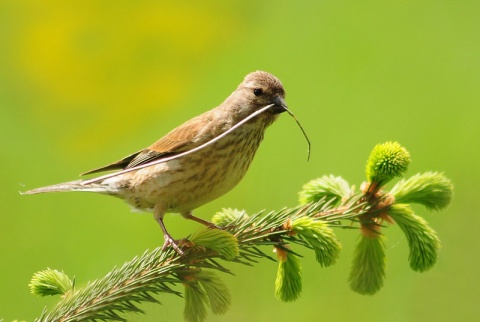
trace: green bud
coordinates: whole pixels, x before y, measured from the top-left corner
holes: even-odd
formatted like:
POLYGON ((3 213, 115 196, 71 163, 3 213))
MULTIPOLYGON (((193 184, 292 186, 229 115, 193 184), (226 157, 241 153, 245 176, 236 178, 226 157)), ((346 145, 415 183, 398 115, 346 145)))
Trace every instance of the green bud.
POLYGON ((376 145, 369 156, 366 167, 366 175, 369 182, 374 182, 383 185, 394 178, 402 175, 407 169, 411 160, 410 159, 410 153, 397 142, 388 142, 376 145))
POLYGON ((202 289, 197 281, 192 281, 184 284, 185 288, 185 300, 184 315, 185 321, 192 322, 200 322, 205 321, 207 316, 206 305, 208 299, 205 293, 202 289))
POLYGON ((404 233, 407 239, 409 246, 409 260, 410 266, 414 271, 423 272, 433 267, 436 262, 440 248, 440 242, 435 231, 429 227, 426 221, 422 218, 415 215, 409 205, 403 204, 395 204, 390 209, 388 213, 395 221, 404 233))
POLYGON ((213 313, 216 314, 222 314, 226 313, 231 303, 231 296, 228 288, 224 282, 218 277, 218 275, 211 271, 201 270, 196 275, 198 281, 203 288, 208 298, 208 302, 213 313))
POLYGON ((450 180, 446 178, 443 174, 436 172, 426 172, 428 173, 418 174, 413 176, 407 180, 403 179, 394 186, 390 192, 395 198, 396 202, 401 203, 416 203, 424 205, 428 209, 439 210, 447 207, 451 201, 453 194, 453 185, 450 180))
POLYGON ((280 258, 277 272, 277 276, 275 284, 275 297, 279 300, 285 302, 290 302, 295 300, 299 297, 302 290, 302 286, 301 269, 300 263, 297 257, 291 253, 285 251, 277 248, 277 252, 284 252, 281 256, 277 256, 280 258))
POLYGON ((359 294, 373 295, 382 288, 385 277, 386 265, 385 246, 384 241, 385 237, 382 235, 372 238, 361 235, 360 240, 355 249, 349 280, 351 289, 359 294))
POLYGON ((212 229, 204 226, 195 232, 189 239, 192 242, 197 245, 200 245, 212 250, 216 251, 219 255, 224 257, 228 260, 231 260, 235 258, 239 255, 239 249, 237 240, 235 236, 228 232, 224 230, 218 229, 212 229))
POLYGON ((228 208, 227 208, 225 209, 224 209, 220 212, 218 212, 213 216, 212 221, 215 225, 222 227, 230 225, 233 222, 239 218, 243 218, 248 217, 248 216, 244 210, 240 210, 228 208))
POLYGON ((292 221, 292 230, 297 233, 299 237, 303 238, 313 249, 315 252, 317 262, 323 267, 326 267, 334 264, 339 256, 341 249, 341 244, 336 238, 332 229, 328 227, 327 223, 305 216, 296 219, 292 221))
POLYGON ((32 294, 44 297, 45 296, 50 296, 59 294, 64 295, 74 289, 74 283, 63 271, 61 272, 49 268, 46 270, 37 272, 33 276, 29 284, 30 289, 32 294))
POLYGON ((351 193, 351 189, 347 181, 340 177, 336 177, 332 175, 328 176, 323 176, 320 178, 311 181, 304 185, 301 192, 299 194, 299 200, 301 204, 304 204, 312 202, 316 202, 324 198, 328 200, 335 198, 335 202, 339 201, 343 198, 348 197, 351 193))

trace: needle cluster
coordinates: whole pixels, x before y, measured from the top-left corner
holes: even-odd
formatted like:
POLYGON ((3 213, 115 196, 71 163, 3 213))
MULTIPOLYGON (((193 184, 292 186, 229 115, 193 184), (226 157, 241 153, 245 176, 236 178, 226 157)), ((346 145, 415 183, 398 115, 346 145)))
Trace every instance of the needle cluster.
POLYGON ((275 283, 275 298, 286 302, 298 299, 302 290, 301 256, 296 249, 303 248, 312 251, 321 268, 333 265, 341 253, 341 245, 334 233, 335 228, 353 228, 360 236, 353 258, 349 282, 353 291, 363 294, 374 294, 382 288, 386 276, 385 229, 388 225, 397 224, 406 236, 410 249, 409 261, 411 269, 421 272, 430 269, 437 260, 440 242, 436 233, 423 218, 413 213, 410 203, 422 204, 428 209, 441 210, 448 205, 452 197, 453 185, 442 173, 427 172, 400 181, 388 192, 385 185, 395 177, 402 176, 408 168, 410 157, 407 151, 396 142, 388 142, 375 148, 367 163, 367 180, 358 191, 341 177, 325 176, 307 183, 300 193, 300 206, 250 215, 244 211, 225 209, 214 215, 213 222, 223 230, 203 228, 178 243, 184 254, 180 255, 171 249, 149 251, 114 269, 104 277, 89 283, 84 288, 76 289, 73 282, 62 272, 51 270, 36 273, 30 284, 32 293, 43 296, 61 294, 62 298, 54 308, 44 311, 36 321, 125 320, 124 314, 128 312, 142 312, 140 304, 144 302, 160 303, 155 294, 168 293, 185 297, 184 319, 188 321, 205 321, 209 307, 213 314, 224 314, 231 304, 231 294, 218 273, 232 273, 221 263, 225 261, 247 265, 254 265, 264 258, 278 262, 277 277, 275 283), (265 252, 265 248, 274 248, 276 259, 265 252))

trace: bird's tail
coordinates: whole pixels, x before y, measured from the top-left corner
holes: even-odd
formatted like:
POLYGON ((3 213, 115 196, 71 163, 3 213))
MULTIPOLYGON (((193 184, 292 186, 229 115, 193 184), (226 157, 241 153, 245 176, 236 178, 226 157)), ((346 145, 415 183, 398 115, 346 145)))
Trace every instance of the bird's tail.
POLYGON ((78 180, 74 181, 68 182, 47 186, 31 190, 25 192, 21 192, 21 194, 35 194, 53 192, 81 191, 86 192, 92 192, 108 194, 112 194, 114 193, 109 186, 105 185, 101 183, 91 183, 85 184, 85 180, 78 180))

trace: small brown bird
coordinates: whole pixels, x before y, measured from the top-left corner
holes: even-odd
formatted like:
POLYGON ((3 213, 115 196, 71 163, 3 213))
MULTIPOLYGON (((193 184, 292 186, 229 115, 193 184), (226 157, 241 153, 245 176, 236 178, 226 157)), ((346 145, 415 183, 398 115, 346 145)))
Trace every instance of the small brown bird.
POLYGON ((258 71, 249 74, 233 93, 219 106, 184 123, 147 148, 126 157, 112 164, 84 173, 88 174, 111 170, 121 170, 116 172, 92 179, 68 182, 27 191, 25 195, 49 192, 76 191, 87 191, 119 197, 138 210, 153 212, 155 220, 159 223, 165 238, 165 247, 170 244, 181 254, 181 251, 167 231, 163 222, 165 213, 180 213, 183 217, 214 228, 214 224, 192 215, 194 209, 223 195, 237 185, 245 174, 264 135, 265 129, 276 120, 279 114, 287 110, 284 88, 279 80, 268 72, 258 71))

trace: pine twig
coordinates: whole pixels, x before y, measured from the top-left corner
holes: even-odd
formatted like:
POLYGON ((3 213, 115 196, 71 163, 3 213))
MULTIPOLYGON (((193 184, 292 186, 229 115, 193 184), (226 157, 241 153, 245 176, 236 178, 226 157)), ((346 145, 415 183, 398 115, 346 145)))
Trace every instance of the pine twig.
MULTIPOLYGON (((230 260, 238 263, 251 265, 261 258, 273 259, 258 248, 265 245, 270 245, 281 248, 284 243, 281 238, 286 237, 290 243, 295 243, 305 246, 304 240, 288 236, 289 231, 283 227, 289 218, 299 218, 305 216, 313 218, 321 218, 328 202, 324 199, 319 202, 291 209, 286 209, 276 212, 271 212, 266 215, 259 213, 249 217, 242 212, 223 230, 200 230, 198 234, 192 236, 189 241, 185 240, 180 242, 185 252, 185 256, 180 256, 174 251, 170 249, 162 251, 160 247, 133 259, 122 266, 113 270, 103 278, 90 283, 80 290, 70 290, 64 293, 63 298, 52 311, 43 313, 36 321, 81 321, 87 319, 125 320, 119 316, 119 312, 143 312, 136 303, 147 302, 159 303, 153 295, 161 293, 170 293, 181 297, 181 293, 173 289, 174 285, 188 283, 190 274, 202 269, 210 269, 230 273, 228 269, 218 263, 217 259, 230 260), (238 243, 238 251, 230 258, 228 252, 214 251, 215 245, 224 244, 227 240, 228 249, 233 244, 238 243), (207 240, 200 240, 201 236, 207 240)), ((344 215, 344 210, 335 213, 329 208, 328 218, 344 215)), ((235 210, 223 210, 228 217, 235 210)), ((336 219, 328 219, 335 226, 336 219)))
POLYGON ((341 177, 325 176, 307 183, 300 194, 300 206, 248 216, 244 211, 225 209, 214 216, 213 221, 224 229, 201 229, 188 238, 178 242, 185 254, 181 256, 170 248, 164 250, 157 248, 138 257, 113 270, 104 277, 88 284, 82 289, 75 289, 74 284, 64 273, 49 269, 35 274, 30 285, 33 294, 44 295, 62 294, 62 299, 51 311, 45 310, 36 321, 61 321, 65 322, 93 320, 125 321, 122 315, 127 312, 143 312, 139 305, 144 302, 160 303, 154 295, 165 293, 183 296, 177 289, 180 284, 184 287, 185 308, 184 316, 187 321, 204 321, 207 314, 206 306, 210 307, 214 314, 226 313, 232 299, 228 289, 214 271, 232 273, 219 260, 235 262, 240 264, 253 265, 262 259, 279 260, 274 296, 283 301, 292 301, 298 299, 302 288, 301 271, 299 255, 291 249, 293 245, 309 248, 315 252, 317 262, 322 266, 332 266, 340 254, 341 246, 331 228, 357 228, 361 236, 354 255, 350 279, 351 289, 362 294, 374 294, 382 287, 385 276, 385 252, 383 230, 387 224, 397 223, 406 236, 410 247, 410 265, 413 270, 422 272, 431 268, 436 260, 440 243, 435 231, 429 227, 424 219, 414 214, 408 203, 418 203, 435 210, 444 209, 451 200, 453 186, 442 174, 431 172, 416 175, 407 180, 401 180, 388 193, 382 190, 391 179, 401 175, 406 171, 410 158, 408 152, 397 143, 388 142, 374 148, 367 163, 367 180, 357 192, 341 177), (276 259, 261 250, 265 246, 273 247, 276 252, 276 259))

